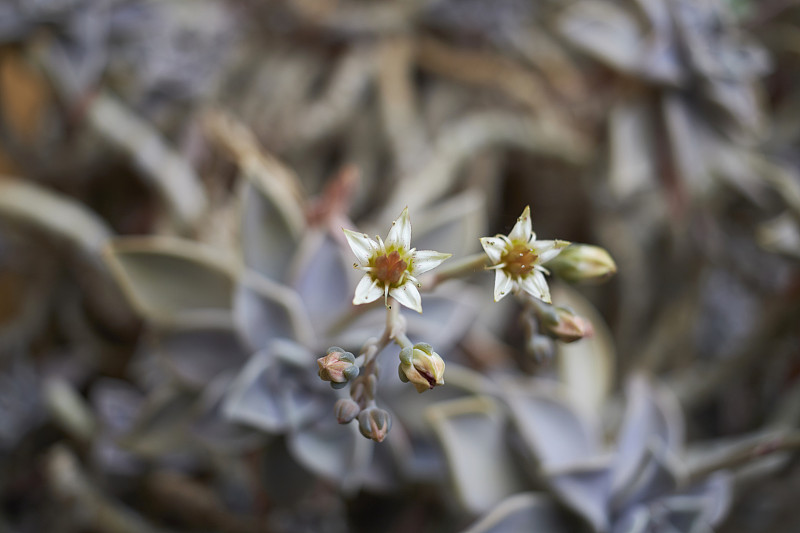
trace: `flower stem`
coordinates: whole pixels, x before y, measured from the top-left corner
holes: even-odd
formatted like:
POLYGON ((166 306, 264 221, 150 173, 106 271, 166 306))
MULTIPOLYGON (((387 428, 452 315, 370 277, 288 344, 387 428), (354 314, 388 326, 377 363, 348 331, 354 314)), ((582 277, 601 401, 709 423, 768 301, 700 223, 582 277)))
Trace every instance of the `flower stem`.
POLYGON ((436 274, 430 279, 423 283, 423 289, 427 292, 431 291, 440 284, 448 280, 465 277, 485 269, 490 263, 489 257, 485 253, 481 252, 453 261, 446 263, 438 268, 436 274))

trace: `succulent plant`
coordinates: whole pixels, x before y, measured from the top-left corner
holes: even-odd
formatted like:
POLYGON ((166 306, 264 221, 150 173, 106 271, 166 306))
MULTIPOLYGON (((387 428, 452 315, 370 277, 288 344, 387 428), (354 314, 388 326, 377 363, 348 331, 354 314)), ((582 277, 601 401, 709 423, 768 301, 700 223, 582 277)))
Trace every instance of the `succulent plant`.
POLYGON ((699 480, 688 475, 685 459, 684 425, 678 405, 669 391, 639 376, 629 382, 625 412, 618 434, 610 447, 604 445, 601 421, 588 419, 569 402, 563 388, 553 382, 502 378, 489 389, 498 395, 459 400, 430 407, 428 414, 434 423, 449 460, 452 477, 461 500, 474 512, 489 512, 467 531, 475 533, 530 530, 557 531, 645 532, 650 531, 695 532, 714 527, 725 517, 731 502, 731 480, 725 472, 716 472, 699 480), (515 465, 515 444, 527 467, 528 479, 515 465), (513 438, 506 440, 504 426, 509 419, 513 424, 513 438), (580 518, 580 526, 565 512, 566 508, 580 518), (531 492, 538 485, 547 492, 531 492), (478 443, 472 435, 483 435, 478 443))

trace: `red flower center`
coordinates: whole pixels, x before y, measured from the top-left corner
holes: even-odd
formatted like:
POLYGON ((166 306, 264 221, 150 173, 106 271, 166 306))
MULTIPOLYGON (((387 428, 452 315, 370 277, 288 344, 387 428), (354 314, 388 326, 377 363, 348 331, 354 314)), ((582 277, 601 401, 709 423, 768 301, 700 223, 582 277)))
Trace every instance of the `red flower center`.
POLYGON ((371 272, 374 278, 391 286, 399 283, 408 266, 406 262, 402 260, 398 251, 393 251, 388 254, 380 256, 375 259, 374 266, 371 272))

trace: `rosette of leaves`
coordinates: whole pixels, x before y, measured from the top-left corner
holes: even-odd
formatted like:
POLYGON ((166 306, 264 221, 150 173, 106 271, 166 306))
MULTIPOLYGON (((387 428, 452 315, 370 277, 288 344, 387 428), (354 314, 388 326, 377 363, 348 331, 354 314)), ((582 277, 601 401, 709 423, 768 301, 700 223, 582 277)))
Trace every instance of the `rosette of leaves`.
MULTIPOLYGON (((378 306, 355 310, 351 303, 356 274, 344 243, 336 241, 342 230, 329 217, 309 217, 310 205, 292 171, 266 154, 247 151, 247 142, 241 139, 232 150, 241 170, 239 242, 230 250, 181 239, 159 237, 114 239, 106 256, 132 303, 157 328, 151 333, 155 340, 143 349, 142 367, 152 379, 146 404, 166 405, 153 396, 181 398, 182 404, 170 410, 170 418, 145 409, 136 425, 137 440, 150 433, 156 418, 160 429, 169 429, 173 437, 160 439, 170 445, 158 450, 195 448, 186 439, 231 452, 267 445, 270 450, 285 448, 293 459, 312 473, 332 480, 344 488, 397 486, 401 479, 399 464, 413 451, 407 443, 421 423, 393 426, 398 437, 381 449, 359 435, 355 425, 337 425, 332 406, 345 392, 335 390, 317 378, 316 357, 332 343, 354 349, 383 328, 385 310, 378 306), (217 342, 207 337, 216 331, 217 342)), ((426 301, 425 319, 408 314, 408 333, 413 338, 428 339, 445 349, 457 343, 478 311, 468 289, 446 295, 432 295, 426 301)), ((442 203, 427 216, 420 216, 420 245, 478 246, 474 236, 480 233, 482 204, 472 193, 442 203)), ((382 371, 381 396, 406 387, 395 386, 397 360, 386 353, 387 369, 382 371)), ((131 447, 131 437, 123 439, 131 447)))
POLYGON ((557 29, 570 44, 616 71, 625 79, 634 78, 638 83, 627 83, 610 112, 610 175, 612 191, 622 199, 658 186, 652 179, 658 175, 662 185, 679 198, 703 196, 714 190, 714 179, 718 178, 751 195, 758 191, 753 176, 757 175, 760 159, 755 147, 762 136, 765 121, 760 102, 760 79, 770 67, 766 52, 743 34, 725 2, 718 0, 698 2, 691 0, 581 0, 566 7, 557 19, 557 29))
POLYGON ((731 486, 729 477, 721 472, 699 479, 689 479, 684 462, 684 424, 677 403, 667 390, 642 378, 635 378, 629 383, 626 406, 620 429, 611 448, 604 447, 598 420, 591 420, 571 406, 564 390, 553 382, 534 380, 519 382, 503 381, 495 390, 496 398, 478 397, 439 405, 431 409, 429 414, 446 452, 459 498, 472 512, 486 514, 467 530, 471 533, 525 531, 588 531, 621 533, 706 531, 724 518, 730 504, 731 486), (528 466, 527 477, 517 466, 520 459, 528 466), (510 438, 506 437, 506 424, 513 422, 510 438), (482 435, 477 445, 474 435, 482 435))
MULTIPOLYGON (((355 425, 337 425, 332 409, 336 399, 347 395, 347 391, 335 391, 316 376, 316 357, 332 344, 344 346, 355 352, 365 340, 380 333, 385 321, 385 309, 379 305, 355 308, 351 303, 358 272, 352 268, 352 260, 340 239, 341 212, 334 210, 311 222, 306 216, 308 201, 297 192, 296 179, 288 169, 268 163, 264 166, 284 177, 265 182, 254 174, 244 189, 242 213, 242 258, 245 268, 234 297, 234 314, 238 328, 250 347, 256 351, 228 391, 225 408, 227 417, 270 434, 283 434, 292 457, 316 474, 335 480, 347 489, 362 486, 387 489, 420 471, 413 466, 425 460, 416 458, 409 443, 423 426, 417 413, 410 413, 402 401, 409 389, 396 379, 396 358, 387 353, 382 357, 378 394, 395 416, 392 432, 399 436, 377 446, 359 435, 355 425)), ((471 291, 465 290, 426 297, 426 314, 407 313, 409 337, 429 340, 443 351, 456 344, 478 312, 471 291)), ((479 230, 482 204, 471 193, 440 204, 434 212, 418 217, 420 231, 416 233, 418 246, 432 246, 446 242, 449 246, 468 247, 470 233, 479 230)), ((320 205, 331 199, 323 196, 320 205)))

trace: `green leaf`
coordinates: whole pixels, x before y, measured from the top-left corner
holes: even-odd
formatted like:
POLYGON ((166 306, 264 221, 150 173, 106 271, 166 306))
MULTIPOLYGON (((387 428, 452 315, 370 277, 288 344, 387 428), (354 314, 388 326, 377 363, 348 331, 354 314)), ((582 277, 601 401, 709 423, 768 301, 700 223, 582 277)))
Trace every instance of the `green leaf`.
POLYGON ((192 312, 207 311, 227 311, 231 309, 235 274, 235 269, 230 261, 220 258, 220 252, 191 241, 165 237, 132 237, 113 240, 105 249, 104 257, 131 304, 145 318, 164 324, 174 324, 192 312))

